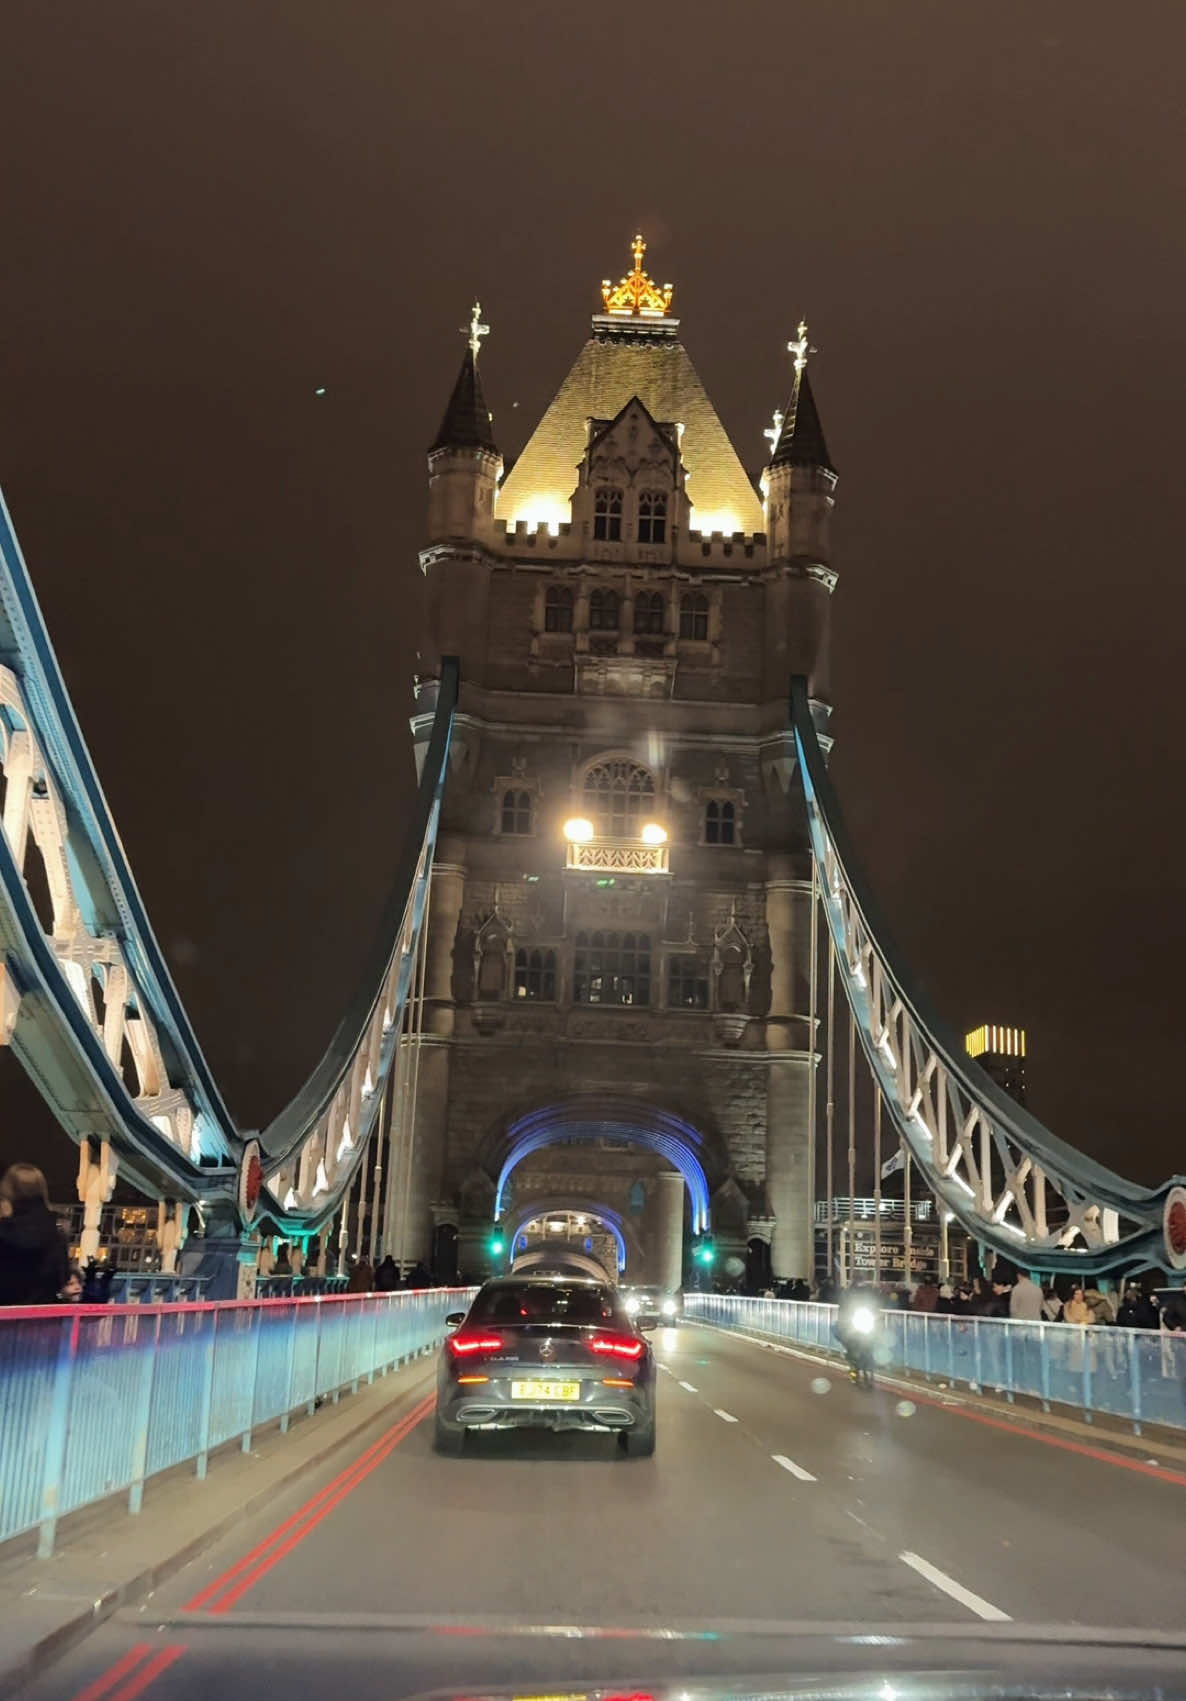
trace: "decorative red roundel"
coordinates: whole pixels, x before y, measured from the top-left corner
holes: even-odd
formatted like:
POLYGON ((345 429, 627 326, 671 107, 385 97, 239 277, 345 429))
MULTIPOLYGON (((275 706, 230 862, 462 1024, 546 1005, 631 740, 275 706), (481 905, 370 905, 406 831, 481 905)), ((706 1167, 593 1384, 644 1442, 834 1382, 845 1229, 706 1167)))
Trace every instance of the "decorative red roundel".
POLYGON ((1166 1218, 1166 1237, 1169 1250, 1177 1257, 1186 1257, 1186 1198, 1176 1197, 1171 1200, 1166 1218))
POLYGON ((253 1139, 245 1142, 241 1155, 237 1187, 239 1214, 247 1225, 251 1224, 261 1192, 264 1178, 259 1142, 253 1139))

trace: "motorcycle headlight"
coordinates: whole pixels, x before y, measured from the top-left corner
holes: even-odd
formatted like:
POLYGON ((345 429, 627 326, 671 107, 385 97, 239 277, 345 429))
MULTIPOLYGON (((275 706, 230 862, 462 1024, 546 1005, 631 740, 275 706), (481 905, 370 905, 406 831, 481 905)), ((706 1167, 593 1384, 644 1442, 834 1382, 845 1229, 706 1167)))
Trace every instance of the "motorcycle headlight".
POLYGON ((625 1306, 628 1313, 632 1315, 636 1314, 640 1308, 640 1300, 635 1296, 630 1296, 626 1299, 625 1306))
POLYGON ((852 1312, 851 1323, 852 1327, 857 1333, 868 1334, 872 1332, 875 1326, 875 1317, 873 1311, 866 1307, 859 1307, 852 1312))
POLYGON ((662 1315, 669 1317, 675 1315, 676 1309, 675 1302, 669 1298, 662 1301, 662 1315))

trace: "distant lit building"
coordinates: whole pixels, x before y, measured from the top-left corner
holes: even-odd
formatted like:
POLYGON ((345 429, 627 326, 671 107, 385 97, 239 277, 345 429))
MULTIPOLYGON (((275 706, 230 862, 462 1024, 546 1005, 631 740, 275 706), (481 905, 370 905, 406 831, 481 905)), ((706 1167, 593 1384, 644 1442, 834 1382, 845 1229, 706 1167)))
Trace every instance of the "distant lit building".
POLYGON ((1021 1105, 1026 1104, 1026 1035, 1023 1029, 984 1024, 964 1036, 967 1054, 977 1061, 993 1081, 1021 1105))

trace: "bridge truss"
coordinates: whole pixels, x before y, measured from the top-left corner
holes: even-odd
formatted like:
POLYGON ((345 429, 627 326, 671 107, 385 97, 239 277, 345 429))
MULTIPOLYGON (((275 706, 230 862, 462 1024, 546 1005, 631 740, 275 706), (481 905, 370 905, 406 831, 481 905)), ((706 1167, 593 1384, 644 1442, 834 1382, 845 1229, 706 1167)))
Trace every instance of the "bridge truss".
POLYGON ((829 777, 815 717, 826 712, 812 703, 804 678, 792 682, 791 714, 823 911, 837 967, 861 1046, 893 1127, 934 1197, 983 1245, 1025 1267, 1084 1276, 1156 1267, 1186 1271, 1186 1178, 1177 1177, 1153 1189, 1136 1186, 1056 1136, 1006 1094, 971 1057, 926 1002, 892 941, 857 863, 829 777))
POLYGON ((6 508, 0 496, 0 1019, 0 1037, 12 1047, 67 1133, 78 1142, 95 1138, 116 1153, 122 1173, 151 1195, 216 1208, 241 1208, 245 1183, 283 1232, 314 1231, 330 1218, 348 1193, 379 1115, 413 993, 459 680, 456 660, 445 661, 417 794, 393 884, 362 976, 325 1054, 297 1095, 258 1139, 237 1129, 199 1046, 148 918, 79 726, 6 508), (245 1161, 254 1156, 260 1166, 246 1178, 245 1161))

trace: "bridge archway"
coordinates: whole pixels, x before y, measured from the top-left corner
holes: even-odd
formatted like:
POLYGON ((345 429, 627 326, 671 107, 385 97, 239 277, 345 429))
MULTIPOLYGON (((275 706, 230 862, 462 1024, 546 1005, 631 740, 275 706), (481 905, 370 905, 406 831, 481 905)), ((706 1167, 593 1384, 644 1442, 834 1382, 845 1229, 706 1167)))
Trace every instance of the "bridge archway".
POLYGON ((720 1144, 684 1116, 641 1100, 622 1097, 586 1096, 532 1109, 499 1123, 484 1143, 478 1160, 495 1181, 494 1215, 501 1216, 508 1180, 524 1158, 551 1145, 566 1143, 600 1144, 607 1139, 623 1141, 649 1151, 664 1159, 681 1175, 689 1199, 692 1233, 701 1233, 709 1228, 711 1194, 727 1174, 727 1155, 720 1144))
POLYGON ((624 1214, 604 1201, 572 1192, 533 1196, 509 1208, 503 1222, 511 1258, 519 1256, 515 1250, 519 1236, 531 1221, 560 1212, 582 1214, 594 1220, 610 1232, 617 1249, 617 1268, 618 1274, 632 1265, 637 1271, 643 1260, 642 1246, 636 1228, 624 1214))
POLYGON ((534 1249, 524 1253, 515 1258, 511 1266, 512 1273, 525 1273, 542 1269, 553 1270, 557 1268, 574 1273, 589 1276, 599 1281, 613 1281, 613 1273, 605 1269, 598 1259, 585 1251, 569 1244, 553 1248, 545 1247, 534 1249))

